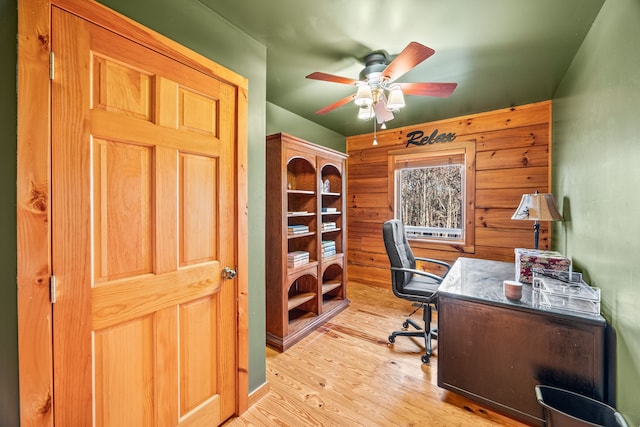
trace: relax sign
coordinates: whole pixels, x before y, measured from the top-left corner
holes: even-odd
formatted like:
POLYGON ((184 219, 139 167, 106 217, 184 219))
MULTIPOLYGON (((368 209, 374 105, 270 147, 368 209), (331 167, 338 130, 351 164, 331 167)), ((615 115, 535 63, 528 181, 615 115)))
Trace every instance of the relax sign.
POLYGON ((419 146, 430 145, 436 143, 441 143, 452 142, 456 137, 456 133, 442 133, 438 134, 438 128, 432 132, 430 136, 424 137, 424 132, 419 130, 407 133, 407 139, 406 148, 411 144, 419 146))

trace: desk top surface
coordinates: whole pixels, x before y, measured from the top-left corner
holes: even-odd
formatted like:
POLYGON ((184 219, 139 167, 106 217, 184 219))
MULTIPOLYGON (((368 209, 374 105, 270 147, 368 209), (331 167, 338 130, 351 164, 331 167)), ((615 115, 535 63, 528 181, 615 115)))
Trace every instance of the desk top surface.
POLYGON ((523 284, 522 298, 518 301, 513 301, 506 298, 503 292, 503 280, 515 280, 515 264, 507 262, 459 257, 454 264, 439 289, 438 293, 457 298, 481 302, 525 311, 542 312, 563 317, 583 319, 590 322, 605 323, 604 317, 548 308, 533 303, 532 292, 532 286, 528 284, 523 284))

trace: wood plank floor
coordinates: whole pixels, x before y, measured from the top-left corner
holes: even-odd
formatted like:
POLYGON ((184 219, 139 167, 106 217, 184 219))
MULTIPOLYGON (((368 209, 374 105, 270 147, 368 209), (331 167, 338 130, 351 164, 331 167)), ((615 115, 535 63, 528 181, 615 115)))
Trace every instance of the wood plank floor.
MULTIPOLYGON (((434 340, 434 352, 430 365, 421 364, 420 357, 423 351, 423 343, 419 339, 399 337, 393 347, 386 343, 390 332, 400 328, 402 322, 413 309, 410 303, 396 298, 389 289, 349 282, 348 293, 351 304, 347 309, 283 354, 266 348, 267 380, 270 386, 270 392, 242 415, 225 423, 225 427, 248 426, 471 426, 525 426, 520 423, 465 398, 437 387, 437 342, 434 340)), ((419 312, 412 317, 418 321, 422 318, 419 312)))

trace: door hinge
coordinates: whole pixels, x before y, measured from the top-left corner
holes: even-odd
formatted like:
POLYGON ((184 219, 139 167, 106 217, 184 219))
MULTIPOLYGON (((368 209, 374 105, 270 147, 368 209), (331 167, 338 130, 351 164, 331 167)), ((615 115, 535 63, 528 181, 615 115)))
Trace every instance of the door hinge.
POLYGON ((56 303, 56 277, 52 275, 51 277, 50 275, 50 299, 51 303, 56 303))
POLYGON ((50 65, 49 69, 50 75, 50 80, 54 80, 55 74, 55 59, 54 52, 52 51, 50 51, 50 65))

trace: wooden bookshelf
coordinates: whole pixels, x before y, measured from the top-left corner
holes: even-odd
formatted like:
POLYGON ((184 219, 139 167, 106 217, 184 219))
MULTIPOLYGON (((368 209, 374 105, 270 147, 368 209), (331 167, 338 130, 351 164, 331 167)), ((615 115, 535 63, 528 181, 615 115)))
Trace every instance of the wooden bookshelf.
POLYGON ((346 205, 345 188, 346 154, 311 143, 281 132, 267 137, 267 232, 266 237, 267 271, 266 298, 267 344, 280 351, 285 351, 313 330, 348 306, 349 302, 346 296, 345 250, 346 246, 346 221, 343 217, 346 205), (308 253, 308 261, 301 265, 290 266, 287 255, 294 252, 308 253), (298 230, 293 235, 288 232, 289 226, 298 230))

